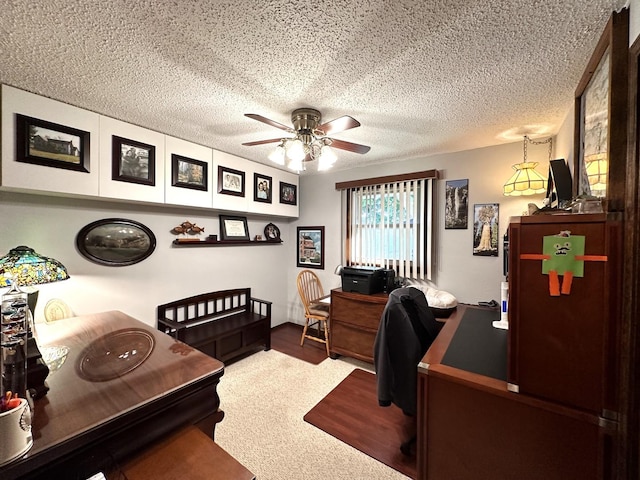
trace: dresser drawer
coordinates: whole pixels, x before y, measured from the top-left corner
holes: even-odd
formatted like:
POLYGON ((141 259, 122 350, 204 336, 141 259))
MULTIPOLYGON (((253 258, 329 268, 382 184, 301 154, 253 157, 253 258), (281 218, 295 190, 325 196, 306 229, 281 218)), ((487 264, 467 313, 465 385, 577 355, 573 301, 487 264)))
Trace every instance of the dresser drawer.
POLYGON ((382 313, 386 304, 386 300, 379 302, 368 302, 357 299, 347 298, 337 295, 333 295, 331 302, 331 320, 338 321, 377 330, 379 325, 382 313))
POLYGON ((332 352, 348 356, 369 362, 373 362, 373 347, 377 331, 364 330, 344 323, 337 322, 331 324, 330 337, 330 344, 332 352))

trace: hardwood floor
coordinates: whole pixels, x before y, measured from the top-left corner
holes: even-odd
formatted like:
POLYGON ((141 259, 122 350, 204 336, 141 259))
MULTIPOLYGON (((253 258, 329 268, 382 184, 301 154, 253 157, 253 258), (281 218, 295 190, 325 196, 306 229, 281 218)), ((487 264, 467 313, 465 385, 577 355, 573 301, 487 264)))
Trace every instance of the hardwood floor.
MULTIPOLYGON (((357 370, 328 395, 310 412, 306 420, 357 449, 414 479, 416 478, 416 459, 415 454, 407 456, 400 453, 400 444, 415 434, 415 420, 406 416, 394 405, 387 407, 380 407, 377 402, 377 392, 373 374, 357 370)), ((307 340, 301 347, 302 324, 285 323, 271 329, 271 345, 273 349, 307 362, 318 364, 328 358, 323 344, 307 340)))
POLYGON ((409 431, 414 429, 415 419, 406 416, 394 405, 383 407, 378 406, 375 374, 356 368, 352 373, 311 410, 305 415, 304 420, 370 456, 413 479, 417 476, 416 454, 404 455, 399 446, 410 437, 409 431))
POLYGON ((326 350, 324 344, 310 340, 306 340, 303 346, 299 346, 303 330, 303 326, 289 322, 271 328, 271 347, 275 350, 313 364, 318 364, 327 358, 326 350))

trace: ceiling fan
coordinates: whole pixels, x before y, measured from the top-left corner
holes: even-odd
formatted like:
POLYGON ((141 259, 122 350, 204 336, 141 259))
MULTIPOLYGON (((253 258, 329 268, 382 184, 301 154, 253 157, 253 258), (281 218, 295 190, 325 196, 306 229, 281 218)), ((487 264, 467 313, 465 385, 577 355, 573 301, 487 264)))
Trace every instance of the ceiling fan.
POLYGON ((318 110, 310 108, 301 108, 293 111, 291 115, 292 128, 257 114, 244 114, 248 117, 285 131, 294 137, 276 138, 243 143, 246 146, 253 146, 271 143, 279 143, 275 151, 268 157, 273 161, 281 165, 285 165, 285 157, 289 159, 288 168, 299 171, 304 170, 306 162, 318 160, 318 170, 323 170, 332 166, 336 162, 336 157, 331 147, 355 153, 364 154, 370 150, 369 146, 354 143, 328 137, 328 135, 337 133, 360 126, 360 122, 349 116, 343 116, 325 123, 321 123, 321 114, 318 110))

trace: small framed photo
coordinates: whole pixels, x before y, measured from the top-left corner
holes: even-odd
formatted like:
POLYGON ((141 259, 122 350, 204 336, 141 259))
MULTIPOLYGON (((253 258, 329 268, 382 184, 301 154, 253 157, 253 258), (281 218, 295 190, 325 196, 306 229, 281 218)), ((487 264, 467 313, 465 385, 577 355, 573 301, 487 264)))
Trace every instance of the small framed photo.
POLYGON ((281 234, 279 229, 275 224, 271 223, 270 223, 265 226, 264 231, 265 237, 267 241, 280 241, 280 236, 281 234))
POLYGON ((488 204, 474 204, 473 256, 498 256, 499 222, 499 204, 494 203, 488 204))
POLYGON ((16 133, 17 161, 21 162, 89 173, 90 133, 66 126, 22 115, 16 113, 16 133))
POLYGON ((197 190, 207 191, 208 187, 207 183, 208 165, 206 162, 185 157, 175 154, 171 154, 172 164, 172 185, 177 187, 186 188, 197 190))
POLYGON ((250 240, 247 222, 247 218, 239 216, 232 216, 220 215, 220 233, 222 241, 229 240, 250 240))
POLYGON ((254 173, 254 201, 268 203, 272 203, 272 177, 254 173))
POLYGON ((324 269, 324 226, 313 226, 311 227, 297 227, 297 239, 298 243, 297 254, 297 267, 324 269))
POLYGON ((297 205, 297 186, 295 185, 283 182, 280 182, 280 203, 292 205, 297 205))
POLYGON ((236 170, 221 166, 218 166, 218 193, 243 197, 245 196, 245 173, 241 171, 236 170))
POLYGON ((155 146, 113 135, 112 138, 112 180, 155 186, 155 146))
POLYGON ((468 204, 469 186, 468 179, 450 180, 446 181, 445 197, 445 229, 468 229, 468 204))

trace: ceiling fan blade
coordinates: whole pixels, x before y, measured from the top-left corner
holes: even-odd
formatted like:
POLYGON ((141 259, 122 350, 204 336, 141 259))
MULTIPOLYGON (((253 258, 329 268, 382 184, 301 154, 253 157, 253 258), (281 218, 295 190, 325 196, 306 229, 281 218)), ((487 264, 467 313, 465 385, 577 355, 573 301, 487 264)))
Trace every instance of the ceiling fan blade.
POLYGON ((242 143, 242 145, 247 146, 253 146, 271 143, 281 142, 283 138, 277 138, 273 139, 270 139, 257 141, 242 143))
POLYGON ((341 140, 334 139, 330 139, 329 145, 335 148, 344 150, 355 153, 364 154, 368 152, 371 147, 364 145, 349 142, 341 140))
POLYGON ((318 126, 317 129, 323 131, 325 135, 327 135, 340 132, 357 127, 361 125, 358 121, 353 118, 349 116, 343 116, 318 126))
POLYGON ((263 116, 256 114, 252 114, 248 113, 250 114, 245 114, 245 116, 261 122, 277 128, 281 129, 290 133, 294 132, 292 128, 288 126, 282 124, 269 119, 263 116))

